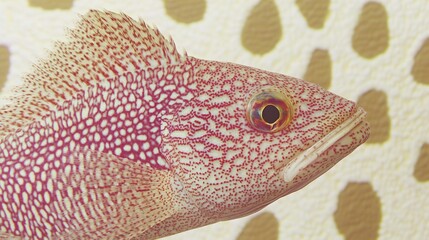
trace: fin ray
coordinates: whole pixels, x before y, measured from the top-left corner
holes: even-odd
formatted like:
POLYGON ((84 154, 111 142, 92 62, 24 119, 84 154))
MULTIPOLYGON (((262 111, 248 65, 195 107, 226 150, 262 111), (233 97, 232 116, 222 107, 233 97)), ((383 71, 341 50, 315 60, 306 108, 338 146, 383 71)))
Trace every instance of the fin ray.
POLYGON ((63 102, 70 99, 88 88, 95 85, 104 79, 112 78, 120 73, 151 67, 170 64, 179 64, 186 58, 178 53, 172 40, 168 40, 162 36, 159 30, 150 28, 142 21, 136 21, 123 14, 91 10, 83 16, 75 28, 68 31, 68 40, 56 43, 54 49, 45 60, 41 61, 34 66, 33 72, 24 77, 24 84, 14 89, 7 99, 10 103, 0 109, 0 139, 33 121, 38 120, 63 102))
POLYGON ((88 150, 83 150, 72 153, 69 160, 72 167, 58 175, 58 181, 65 183, 61 194, 69 195, 73 192, 74 201, 67 202, 63 201, 59 205, 65 207, 61 212, 61 218, 69 220, 70 228, 55 236, 62 239, 108 238, 128 238, 140 235, 161 221, 170 217, 174 214, 171 191, 169 187, 169 172, 164 170, 156 170, 147 165, 143 165, 127 159, 118 158, 114 155, 88 150))

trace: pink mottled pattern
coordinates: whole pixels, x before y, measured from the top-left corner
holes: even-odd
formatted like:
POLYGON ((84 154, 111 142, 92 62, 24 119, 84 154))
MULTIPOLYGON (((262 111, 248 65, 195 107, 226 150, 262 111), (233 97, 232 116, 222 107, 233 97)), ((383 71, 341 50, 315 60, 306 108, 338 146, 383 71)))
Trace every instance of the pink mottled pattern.
MULTIPOLYGON (((101 230, 84 228, 94 220, 85 218, 98 203, 100 209, 110 209, 102 199, 115 190, 98 191, 103 195, 98 197, 89 190, 89 186, 110 185, 103 181, 105 172, 90 181, 86 179, 96 173, 88 170, 87 159, 101 157, 96 153, 103 153, 103 162, 110 164, 119 158, 125 160, 116 164, 116 168, 137 162, 141 164, 134 167, 145 169, 143 175, 133 176, 145 191, 149 189, 147 182, 158 180, 150 177, 150 169, 142 167, 142 163, 148 163, 154 169, 165 169, 169 166, 160 151, 161 133, 160 119, 163 115, 184 104, 184 100, 193 97, 189 90, 195 86, 188 82, 191 65, 179 56, 172 42, 165 40, 158 31, 147 27, 143 22, 139 23, 124 15, 92 11, 85 16, 76 29, 70 31, 70 40, 66 43, 59 43, 48 59, 41 62, 26 79, 26 84, 17 90, 12 104, 1 109, 0 174, 0 232, 6 232, 10 235, 39 239, 71 233, 84 237, 105 236, 101 230)), ((112 235, 120 236, 114 227, 117 223, 103 223, 112 235)), ((123 227, 129 237, 132 230, 138 232, 138 228, 123 227)), ((124 207, 119 205, 116 211, 120 211, 124 207)), ((100 165, 98 171, 106 169, 100 165)), ((138 207, 148 206, 148 202, 138 207)), ((142 197, 138 202, 148 199, 142 197)), ((107 219, 113 216, 103 215, 107 219)), ((131 217, 121 216, 125 220, 131 217)), ((155 188, 159 183, 152 183, 155 188)))
MULTIPOLYGON (((23 231, 30 236, 34 235, 38 237, 55 235, 68 227, 71 216, 64 216, 66 212, 73 213, 67 205, 57 205, 62 200, 71 205, 73 200, 70 192, 74 195, 82 191, 78 182, 70 189, 61 191, 56 178, 71 171, 75 164, 70 162, 71 155, 78 149, 86 149, 142 163, 149 163, 154 169, 165 169, 169 167, 160 151, 161 133, 160 120, 164 114, 184 102, 174 90, 181 85, 184 93, 188 94, 189 88, 183 86, 184 78, 176 76, 188 71, 183 67, 172 67, 168 69, 161 68, 125 74, 111 79, 93 89, 87 91, 72 101, 66 102, 54 112, 14 134, 8 136, 0 143, 2 164, 2 180, 12 188, 6 188, 0 200, 0 211, 10 220, 1 223, 12 234, 21 235, 23 231), (26 205, 30 203, 35 204, 29 209, 17 206, 26 205), (30 209, 33 217, 27 216, 30 209)), ((84 205, 83 199, 79 201, 72 204, 84 205)), ((72 176, 77 182, 85 179, 72 176)), ((71 182, 64 182, 66 187, 71 182)))
POLYGON ((344 122, 355 118, 360 109, 352 102, 324 90, 318 86, 298 79, 236 64, 202 60, 178 54, 173 42, 166 39, 157 31, 124 15, 106 12, 90 11, 69 34, 69 41, 58 44, 48 59, 39 63, 22 88, 17 89, 10 105, 0 109, 0 238, 17 237, 37 239, 154 239, 216 222, 245 216, 304 186, 325 172, 367 139, 369 130, 361 115, 355 122, 356 127, 344 132, 325 150, 318 152, 315 160, 298 171, 291 182, 284 179, 284 174, 290 164, 300 153, 309 151, 318 144, 324 144, 324 137, 342 128, 344 122), (246 106, 252 96, 266 88, 274 89, 287 97, 293 106, 292 120, 287 127, 276 133, 260 132, 246 121, 246 106))

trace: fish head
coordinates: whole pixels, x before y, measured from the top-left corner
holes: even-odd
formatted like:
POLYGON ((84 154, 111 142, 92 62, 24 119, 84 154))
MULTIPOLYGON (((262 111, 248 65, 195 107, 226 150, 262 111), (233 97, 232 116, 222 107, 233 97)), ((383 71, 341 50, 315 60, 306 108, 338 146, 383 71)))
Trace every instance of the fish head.
POLYGON ((366 140, 369 135, 369 125, 364 121, 365 112, 353 102, 325 90, 315 84, 287 76, 236 64, 193 59, 193 82, 196 86, 191 99, 169 119, 163 139, 165 146, 164 151, 178 180, 180 187, 200 210, 224 220, 248 215, 264 207, 275 200, 300 189, 325 172, 366 140))

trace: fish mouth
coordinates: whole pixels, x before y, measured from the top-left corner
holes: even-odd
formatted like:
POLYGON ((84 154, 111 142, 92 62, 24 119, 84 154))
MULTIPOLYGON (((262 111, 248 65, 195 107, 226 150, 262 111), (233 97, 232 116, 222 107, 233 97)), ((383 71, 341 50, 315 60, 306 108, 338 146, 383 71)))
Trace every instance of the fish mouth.
MULTIPOLYGON (((288 183, 293 181, 298 176, 302 170, 309 168, 304 174, 313 175, 306 183, 301 183, 302 187, 328 170, 340 160, 349 154, 356 148, 367 140, 369 136, 369 124, 365 121, 366 113, 361 107, 358 107, 354 114, 325 136, 309 148, 297 156, 284 167, 283 174, 284 181, 288 183), (311 165, 322 165, 321 169, 317 169, 319 166, 309 166, 311 165)), ((303 178, 299 177, 297 181, 303 178)))

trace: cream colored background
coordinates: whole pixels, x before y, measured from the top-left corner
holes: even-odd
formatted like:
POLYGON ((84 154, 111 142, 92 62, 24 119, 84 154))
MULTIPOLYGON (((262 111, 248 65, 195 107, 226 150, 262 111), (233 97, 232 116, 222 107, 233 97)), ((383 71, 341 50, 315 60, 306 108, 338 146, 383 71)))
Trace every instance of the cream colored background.
MULTIPOLYGON (((282 34, 280 39, 272 50, 262 55, 254 54, 242 45, 241 38, 245 21, 259 0, 207 0, 202 20, 190 23, 180 23, 166 13, 164 1, 144 0, 101 1, 95 0, 55 1, 73 3, 61 9, 47 9, 54 1, 0 0, 0 45, 8 47, 9 55, 0 57, 5 62, 8 58, 11 66, 2 70, 7 80, 2 90, 2 95, 7 95, 13 87, 20 84, 22 74, 31 71, 31 65, 46 54, 55 41, 63 39, 65 28, 74 26, 79 14, 83 14, 89 9, 103 9, 125 13, 135 18, 140 18, 152 25, 156 25, 164 34, 173 36, 178 49, 186 49, 189 54, 201 58, 234 62, 300 77, 305 75, 314 49, 323 49, 329 52, 332 75, 329 90, 369 107, 372 125, 384 130, 373 129, 375 133, 384 132, 385 138, 362 146, 327 173, 302 190, 273 203, 261 212, 245 218, 213 225, 176 235, 165 239, 254 239, 258 236, 265 240, 276 239, 346 239, 393 239, 429 239, 429 151, 422 145, 429 142, 429 80, 417 82, 411 73, 416 55, 429 35, 429 2, 425 0, 377 0, 387 12, 388 37, 389 41, 386 51, 370 59, 360 56, 352 46, 352 38, 362 10, 367 1, 347 1, 331 0, 323 29, 310 28, 295 1, 272 1, 278 9, 282 34), (382 124, 377 123, 377 119, 384 119, 382 124), (377 221, 377 212, 382 215, 377 221), (419 160, 417 174, 415 168, 419 160)), ((420 61, 429 68, 429 53, 423 53, 420 61)))

